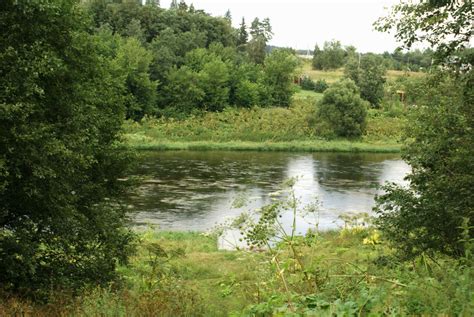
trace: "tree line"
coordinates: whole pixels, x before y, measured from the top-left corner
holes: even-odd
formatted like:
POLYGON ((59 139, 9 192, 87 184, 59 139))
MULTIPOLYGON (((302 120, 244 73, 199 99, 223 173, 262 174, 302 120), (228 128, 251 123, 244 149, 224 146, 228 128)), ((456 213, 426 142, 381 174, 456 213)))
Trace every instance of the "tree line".
POLYGON ((321 70, 334 70, 345 66, 350 60, 359 60, 363 58, 367 55, 377 56, 386 69, 414 71, 426 71, 430 69, 433 64, 435 57, 434 51, 429 48, 422 50, 418 49, 406 51, 400 48, 395 49, 392 53, 387 51, 381 54, 369 53, 359 53, 355 47, 350 45, 343 47, 340 41, 334 40, 324 42, 322 49, 316 44, 312 54, 312 65, 314 69, 321 70))
POLYGON ((171 115, 188 114, 194 111, 220 111, 227 106, 248 107, 257 105, 262 106, 289 106, 292 91, 291 84, 292 74, 298 64, 297 58, 288 50, 278 50, 267 55, 266 47, 273 34, 269 19, 255 18, 248 27, 243 18, 239 28, 235 29, 231 26, 231 12, 227 12, 224 17, 214 17, 182 1, 178 3, 173 2, 170 9, 161 8, 155 1, 143 5, 136 1, 128 1, 112 3, 105 0, 91 0, 86 7, 93 19, 93 34, 104 48, 103 55, 114 62, 118 75, 125 81, 124 94, 127 118, 138 120, 146 115, 171 115))

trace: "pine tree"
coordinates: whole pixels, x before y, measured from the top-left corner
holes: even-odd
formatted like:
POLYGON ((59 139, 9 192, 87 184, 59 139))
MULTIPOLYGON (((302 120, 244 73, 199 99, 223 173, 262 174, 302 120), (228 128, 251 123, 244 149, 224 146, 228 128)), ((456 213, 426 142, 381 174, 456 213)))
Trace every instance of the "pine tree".
POLYGON ((232 18, 231 11, 228 9, 225 14, 224 18, 230 22, 232 21, 232 18))
POLYGON ((244 18, 242 18, 242 22, 241 22, 238 34, 237 43, 238 47, 239 46, 245 45, 248 41, 248 35, 246 23, 244 18))

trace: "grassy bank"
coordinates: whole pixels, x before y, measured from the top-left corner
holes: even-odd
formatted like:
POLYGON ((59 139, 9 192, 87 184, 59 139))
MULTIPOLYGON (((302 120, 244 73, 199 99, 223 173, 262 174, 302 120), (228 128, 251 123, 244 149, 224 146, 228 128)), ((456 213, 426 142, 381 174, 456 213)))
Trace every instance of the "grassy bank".
POLYGON ((197 233, 148 232, 141 235, 138 252, 131 258, 131 264, 118 268, 123 280, 118 284, 88 290, 74 299, 63 294, 57 295, 49 305, 34 304, 13 298, 0 301, 0 315, 53 316, 281 316, 312 315, 316 316, 393 315, 449 315, 470 316, 474 313, 473 270, 460 261, 438 256, 434 258, 422 258, 412 262, 398 262, 388 247, 378 240, 377 233, 369 229, 354 228, 311 235, 295 240, 293 246, 297 248, 301 264, 295 261, 286 247, 276 248, 278 258, 265 252, 223 251, 216 250, 216 238, 197 233))
POLYGON ((141 150, 214 150, 243 151, 277 151, 300 152, 355 152, 378 153, 399 153, 401 146, 395 143, 391 144, 384 143, 378 144, 372 143, 354 142, 342 140, 332 141, 319 140, 315 141, 264 142, 234 141, 229 142, 207 141, 170 142, 168 141, 146 141, 140 139, 136 140, 129 140, 128 146, 134 149, 141 150))
POLYGON ((219 113, 207 113, 189 117, 181 120, 170 118, 147 118, 138 123, 130 121, 125 124, 125 140, 124 145, 135 149, 166 150, 245 150, 268 151, 306 151, 371 152, 398 152, 400 148, 399 141, 403 124, 403 118, 390 116, 381 110, 374 110, 369 113, 366 134, 360 139, 355 140, 339 139, 324 139, 322 128, 316 118, 316 103, 323 95, 311 92, 303 91, 295 94, 292 105, 288 108, 258 108, 244 109, 228 108, 219 113))

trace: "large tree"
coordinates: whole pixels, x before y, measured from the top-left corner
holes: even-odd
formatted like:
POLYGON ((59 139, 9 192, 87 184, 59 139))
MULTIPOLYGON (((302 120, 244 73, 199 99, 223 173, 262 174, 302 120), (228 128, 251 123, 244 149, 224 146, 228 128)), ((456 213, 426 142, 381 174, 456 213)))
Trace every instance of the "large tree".
POLYGON ((236 43, 238 47, 242 47, 247 44, 248 40, 248 35, 246 23, 244 18, 242 18, 242 21, 238 30, 237 41, 237 43, 236 43))
POLYGON ((252 22, 250 28, 250 32, 252 39, 248 42, 247 47, 247 51, 251 60, 257 64, 263 64, 266 54, 266 48, 268 41, 272 39, 273 34, 269 19, 267 17, 261 21, 256 17, 252 22))
POLYGON ((318 119, 321 119, 323 124, 327 124, 329 129, 335 136, 350 137, 359 137, 364 133, 366 125, 367 107, 367 103, 361 99, 359 89, 351 79, 342 79, 334 84, 325 91, 323 97, 318 105, 318 119))
POLYGON ((415 3, 403 3, 396 5, 391 15, 379 22, 383 30, 395 28, 397 38, 409 47, 417 41, 425 39, 437 49, 437 54, 448 64, 434 76, 426 79, 423 88, 426 94, 417 100, 417 106, 413 111, 406 135, 406 146, 403 152, 403 158, 412 166, 412 171, 407 178, 410 182, 409 186, 403 187, 392 184, 385 187, 385 193, 378 198, 378 226, 386 233, 386 237, 408 258, 426 252, 441 252, 458 257, 466 253, 467 240, 474 238, 474 175, 472 171, 474 167, 474 75, 471 68, 474 63, 472 55, 466 55, 466 59, 453 58, 463 47, 468 46, 472 29, 472 1, 435 1, 415 3), (393 16, 399 16, 399 22, 394 22, 393 16))
POLYGON ((374 107, 378 107, 384 95, 384 86, 386 69, 383 62, 383 58, 374 54, 366 54, 358 59, 353 57, 345 64, 344 75, 354 81, 360 90, 361 97, 369 102, 374 107))
POLYGON ((126 161, 117 149, 116 145, 124 116, 124 108, 122 99, 123 81, 114 77, 109 60, 97 53, 99 44, 87 33, 87 20, 74 0, 17 1, 6 0, 0 2, 0 125, 0 284, 3 290, 28 293, 66 287, 76 288, 88 283, 105 283, 114 276, 114 269, 118 260, 125 260, 131 235, 124 227, 125 211, 118 207, 116 198, 123 192, 124 186, 119 180, 126 171, 126 161))
POLYGON ((272 51, 265 60, 264 65, 264 81, 268 94, 267 99, 268 105, 275 106, 281 106, 288 107, 291 102, 291 97, 294 92, 294 86, 292 80, 296 69, 299 63, 295 55, 289 49, 279 49, 272 51))
POLYGON ((325 43, 322 51, 316 44, 313 56, 313 69, 326 70, 336 69, 342 67, 344 63, 344 59, 346 54, 340 42, 335 40, 333 40, 325 43))

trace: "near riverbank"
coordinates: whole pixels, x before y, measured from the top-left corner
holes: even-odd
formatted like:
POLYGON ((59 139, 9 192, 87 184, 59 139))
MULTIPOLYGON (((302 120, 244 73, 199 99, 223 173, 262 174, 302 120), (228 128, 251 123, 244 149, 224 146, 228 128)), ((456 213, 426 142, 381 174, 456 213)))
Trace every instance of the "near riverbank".
POLYGON ((373 229, 353 227, 335 231, 309 234, 292 240, 290 244, 282 244, 270 252, 226 251, 217 250, 217 237, 198 233, 174 232, 148 232, 140 234, 138 251, 130 260, 129 265, 121 265, 117 272, 121 278, 118 283, 86 290, 78 297, 58 292, 48 305, 35 304, 18 298, 2 299, 0 303, 0 315, 5 316, 244 316, 329 316, 424 315, 472 316, 474 309, 472 298, 473 270, 463 262, 442 256, 424 257, 414 262, 402 262, 393 256, 393 252, 373 229), (296 257, 291 250, 297 250, 296 257))

